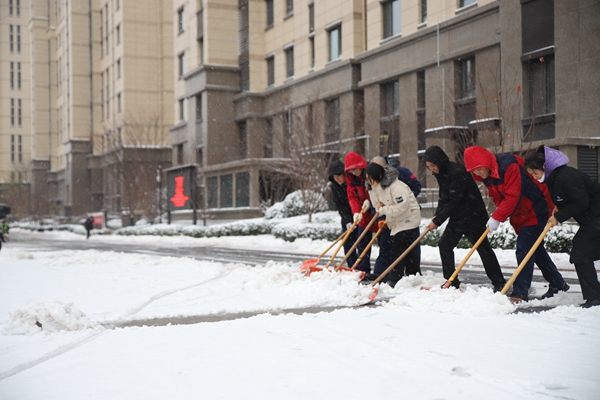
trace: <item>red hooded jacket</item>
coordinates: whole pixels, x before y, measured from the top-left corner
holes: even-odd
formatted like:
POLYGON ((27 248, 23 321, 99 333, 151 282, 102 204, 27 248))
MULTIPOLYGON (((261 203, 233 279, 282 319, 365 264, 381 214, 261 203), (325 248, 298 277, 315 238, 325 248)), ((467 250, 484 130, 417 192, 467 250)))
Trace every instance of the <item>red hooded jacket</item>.
MULTIPOLYGON (((354 152, 351 152, 346 155, 344 162, 345 168, 345 174, 347 186, 346 189, 349 203, 353 214, 360 213, 365 200, 370 200, 368 191, 365 184, 364 171, 359 177, 349 172, 350 170, 358 168, 363 170, 368 166, 367 162, 362 156, 354 152)), ((365 228, 373 217, 374 215, 371 208, 365 212, 362 219, 358 225, 361 227, 365 228)), ((377 231, 377 224, 373 224, 371 230, 377 231)))
POLYGON ((499 154, 495 155, 488 150, 478 146, 473 146, 465 149, 464 158, 467 171, 471 172, 484 166, 490 169, 490 175, 485 179, 473 174, 473 178, 484 183, 497 208, 492 216, 495 220, 503 222, 510 218, 510 223, 518 234, 522 226, 534 226, 547 221, 549 216, 549 207, 553 208, 553 204, 545 187, 528 175, 523 167, 525 161, 522 157, 510 154, 499 154))

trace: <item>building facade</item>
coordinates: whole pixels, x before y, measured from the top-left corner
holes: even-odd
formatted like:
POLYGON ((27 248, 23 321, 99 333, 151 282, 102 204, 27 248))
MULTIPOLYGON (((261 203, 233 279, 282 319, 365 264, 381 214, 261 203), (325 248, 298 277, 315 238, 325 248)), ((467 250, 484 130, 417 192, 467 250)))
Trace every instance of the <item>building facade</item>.
POLYGON ((388 0, 326 0, 221 0, 187 1, 175 1, 174 16, 185 21, 185 29, 176 32, 175 47, 180 59, 176 66, 175 106, 178 117, 171 129, 174 165, 197 163, 206 208, 223 217, 258 215, 260 206, 277 194, 272 171, 285 171, 303 137, 312 136, 308 153, 327 153, 331 159, 341 158, 349 151, 358 151, 368 159, 378 155, 389 156, 417 173, 430 186, 437 184, 427 174, 418 157, 428 145, 438 144, 460 163, 465 147, 476 143, 497 152, 524 152, 543 144, 555 147, 570 155, 571 163, 597 179, 600 118, 600 52, 600 2, 571 3, 559 0, 388 0), (308 108, 310 124, 305 123, 308 108))

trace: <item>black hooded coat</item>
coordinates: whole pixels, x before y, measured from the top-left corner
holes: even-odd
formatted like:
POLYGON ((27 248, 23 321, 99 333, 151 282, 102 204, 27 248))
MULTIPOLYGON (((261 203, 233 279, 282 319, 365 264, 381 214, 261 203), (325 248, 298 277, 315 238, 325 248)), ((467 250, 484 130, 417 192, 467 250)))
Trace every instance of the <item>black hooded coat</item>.
POLYGON ((457 163, 450 161, 445 152, 439 146, 431 146, 426 150, 423 158, 423 162, 427 161, 436 165, 439 169, 439 174, 433 174, 437 180, 439 187, 439 200, 433 221, 438 227, 447 219, 451 217, 450 223, 467 226, 472 225, 478 226, 487 222, 488 216, 480 191, 470 173, 466 171, 465 167, 457 163))
POLYGON ((336 208, 341 217, 342 227, 346 229, 347 224, 353 222, 353 214, 348 199, 346 184, 342 185, 338 184, 333 177, 335 175, 345 175, 344 164, 342 161, 335 161, 330 164, 328 171, 329 180, 331 183, 332 198, 336 208))

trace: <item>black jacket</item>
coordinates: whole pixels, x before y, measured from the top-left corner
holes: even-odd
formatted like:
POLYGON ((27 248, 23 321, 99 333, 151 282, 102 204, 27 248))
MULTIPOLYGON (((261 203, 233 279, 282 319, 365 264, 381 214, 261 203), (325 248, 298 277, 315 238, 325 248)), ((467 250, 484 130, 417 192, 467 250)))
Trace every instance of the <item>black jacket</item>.
POLYGON ((553 215, 559 222, 563 222, 573 217, 580 225, 593 221, 598 221, 600 217, 600 183, 594 180, 588 175, 572 167, 566 166, 561 166, 552 171, 546 182, 549 191, 552 199, 559 211, 553 215))
POLYGON ((335 161, 330 166, 328 171, 329 179, 331 183, 332 198, 337 210, 341 217, 342 227, 343 225, 344 230, 348 223, 353 223, 353 216, 350 205, 348 201, 347 190, 346 184, 340 185, 334 180, 333 175, 344 175, 344 163, 340 161, 335 161))
POLYGON ((439 146, 431 146, 426 150, 423 158, 423 162, 428 161, 436 165, 439 169, 439 173, 434 175, 438 182, 439 188, 439 198, 437 207, 433 221, 436 225, 440 226, 446 219, 451 218, 451 223, 463 225, 473 225, 478 226, 487 222, 488 216, 480 191, 470 173, 467 172, 464 166, 451 162, 445 152, 439 146))

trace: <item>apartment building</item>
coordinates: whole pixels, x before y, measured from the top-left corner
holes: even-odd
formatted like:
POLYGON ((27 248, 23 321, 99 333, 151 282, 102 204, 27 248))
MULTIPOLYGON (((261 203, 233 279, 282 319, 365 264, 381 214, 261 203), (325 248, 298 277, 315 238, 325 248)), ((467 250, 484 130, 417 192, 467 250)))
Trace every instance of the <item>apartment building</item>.
POLYGON ((376 155, 389 156, 417 173, 429 187, 436 183, 428 178, 418 157, 428 145, 438 144, 459 162, 465 147, 476 143, 497 152, 522 152, 544 143, 568 153, 572 164, 597 178, 600 117, 600 51, 600 7, 598 3, 573 3, 556 0, 326 0, 221 0, 175 1, 173 13, 177 22, 174 52, 178 55, 174 103, 177 116, 171 129, 174 165, 196 164, 205 207, 219 216, 232 218, 259 214, 260 205, 274 196, 286 180, 273 181, 273 171, 285 172, 293 137, 312 135, 309 153, 322 152, 332 158, 342 158, 347 151, 358 151, 368 159, 376 155), (309 130, 303 121, 307 109, 312 116, 309 130))
POLYGON ((8 0, 0 5, 0 25, 2 42, 0 46, 1 123, 0 140, 0 183, 5 190, 10 182, 22 182, 29 195, 25 203, 2 190, 5 200, 24 206, 28 212, 40 215, 75 216, 92 211, 119 212, 146 197, 158 203, 156 179, 156 170, 171 165, 171 149, 168 127, 173 119, 173 65, 172 2, 165 0, 128 1, 112 0, 72 1, 65 0, 39 1, 8 0), (151 196, 136 189, 147 186, 144 181, 152 181, 151 196), (133 167, 145 162, 142 173, 133 167))
MULTIPOLYGON (((29 11, 28 3, 20 0, 5 0, 0 5, 0 176, 0 194, 10 194, 15 195, 20 191, 28 193, 30 178, 29 164, 32 157, 30 124, 31 120, 31 77, 29 73, 30 64, 29 11)), ((21 198, 29 196, 17 196, 21 198)))

